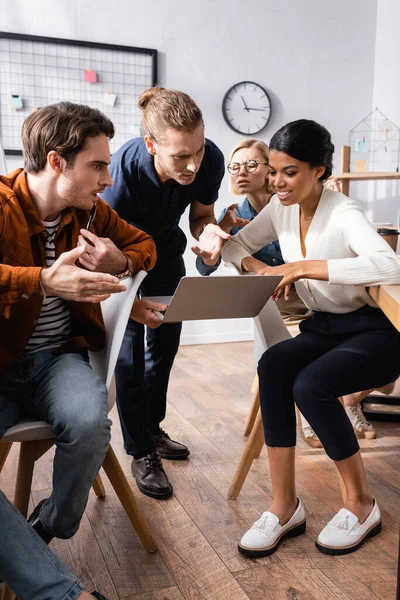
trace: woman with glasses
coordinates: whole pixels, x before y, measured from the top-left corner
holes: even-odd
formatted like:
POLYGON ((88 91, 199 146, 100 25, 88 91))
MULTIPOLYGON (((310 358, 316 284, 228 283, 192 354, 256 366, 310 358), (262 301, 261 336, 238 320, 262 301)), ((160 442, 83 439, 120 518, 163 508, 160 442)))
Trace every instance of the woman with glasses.
MULTIPOLYGON (((218 220, 219 226, 227 233, 234 235, 245 225, 255 218, 269 202, 274 193, 273 189, 268 180, 269 147, 262 141, 255 139, 244 139, 234 147, 230 155, 227 169, 230 175, 230 190, 233 194, 246 196, 242 202, 232 204, 223 210, 218 220)), ((283 319, 292 335, 298 333, 298 324, 311 314, 297 294, 296 290, 293 285, 288 299, 280 298, 277 304, 283 319)), ((278 240, 274 241, 266 245, 254 254, 255 258, 269 266, 278 266, 284 263, 278 240)), ((301 420, 300 430, 303 438, 310 447, 317 448, 323 447, 314 431, 302 415, 299 415, 301 420)), ((203 275, 211 275, 219 266, 222 258, 212 260, 206 256, 198 255, 196 261, 197 270, 203 275)), ((337 180, 333 177, 330 185, 337 186, 337 180)), ((198 248, 197 253, 202 253, 198 248)))
MULTIPOLYGON (((234 235, 243 226, 250 222, 268 203, 274 192, 268 181, 268 160, 269 152, 268 147, 263 141, 252 139, 246 139, 241 142, 232 150, 227 168, 230 175, 230 189, 233 194, 240 195, 245 195, 245 199, 239 204, 235 203, 222 211, 218 221, 219 226, 227 233, 234 235)), ((272 242, 260 250, 257 254, 257 258, 270 266, 276 266, 283 263, 278 242, 272 242)), ((200 253, 195 263, 201 274, 208 275, 217 269, 220 263, 220 257, 216 260, 212 260, 200 253)))
POLYGON ((369 489, 356 437, 350 422, 338 398, 364 388, 375 388, 399 377, 400 334, 366 292, 367 285, 400 284, 400 261, 394 252, 373 228, 358 205, 346 196, 328 189, 322 184, 331 174, 334 148, 329 131, 313 121, 301 120, 287 124, 273 136, 270 144, 269 179, 276 192, 266 208, 250 223, 227 241, 222 251, 222 259, 234 263, 241 272, 284 275, 274 294, 278 298, 293 281, 299 295, 312 312, 312 318, 303 320, 300 326, 300 335, 272 346, 263 354, 258 367, 261 408, 269 457, 273 497, 271 506, 241 539, 238 550, 250 557, 266 556, 275 551, 284 538, 298 536, 306 530, 305 510, 295 488, 295 447, 296 441, 295 402, 316 431, 328 455, 335 463, 344 481, 347 494, 344 506, 319 534, 316 545, 320 551, 329 554, 345 554, 357 550, 365 540, 381 532, 381 518, 379 508, 369 489), (285 264, 275 267, 267 266, 252 255, 275 238, 279 240, 285 264))

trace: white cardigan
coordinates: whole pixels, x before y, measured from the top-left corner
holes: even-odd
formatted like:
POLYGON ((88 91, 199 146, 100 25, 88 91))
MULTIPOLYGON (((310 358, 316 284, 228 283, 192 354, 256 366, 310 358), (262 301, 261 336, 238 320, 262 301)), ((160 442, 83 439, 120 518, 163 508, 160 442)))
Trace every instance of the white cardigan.
POLYGON ((307 307, 313 310, 340 313, 352 312, 366 304, 376 307, 375 303, 366 291, 365 286, 375 286, 385 284, 400 284, 400 259, 390 247, 374 229, 357 203, 341 193, 334 192, 324 187, 318 206, 305 239, 306 257, 303 257, 300 243, 299 208, 297 204, 284 208, 275 194, 257 217, 226 242, 222 250, 222 257, 225 262, 231 262, 241 271, 242 259, 253 254, 268 243, 278 239, 284 261, 289 263, 306 260, 328 260, 329 282, 303 278, 295 283, 297 292, 307 307))

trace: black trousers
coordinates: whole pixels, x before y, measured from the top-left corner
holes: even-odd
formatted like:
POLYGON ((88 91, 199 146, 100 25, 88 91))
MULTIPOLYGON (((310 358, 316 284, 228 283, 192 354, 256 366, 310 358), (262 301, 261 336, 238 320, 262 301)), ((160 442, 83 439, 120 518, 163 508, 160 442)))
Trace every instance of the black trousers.
MULTIPOLYGON (((170 373, 179 345, 182 323, 163 324, 155 329, 148 328, 129 318, 115 372, 117 395, 117 403, 125 449, 128 454, 139 458, 155 450, 153 435, 166 415, 167 391, 170 373)), ((157 263, 156 267, 145 277, 139 292, 141 296, 166 296, 173 295, 181 277, 186 273, 182 257, 178 256, 165 263, 157 263)))
POLYGON ((295 338, 283 341, 269 348, 260 359, 258 368, 261 409, 267 446, 291 447, 296 445, 296 432, 295 403, 318 435, 329 457, 336 461, 346 459, 358 451, 359 447, 352 426, 338 397, 359 391, 382 386, 396 379, 400 373, 400 335, 380 309, 365 306, 353 312, 341 315, 314 311, 312 318, 300 323, 301 333, 295 338))

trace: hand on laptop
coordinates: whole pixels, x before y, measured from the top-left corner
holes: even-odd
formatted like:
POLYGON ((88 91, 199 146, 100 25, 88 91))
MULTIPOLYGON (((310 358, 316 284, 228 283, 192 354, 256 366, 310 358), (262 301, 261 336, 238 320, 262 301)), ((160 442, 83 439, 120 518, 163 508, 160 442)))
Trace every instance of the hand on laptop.
POLYGON ((130 318, 151 328, 156 328, 160 326, 163 321, 156 315, 154 311, 161 312, 166 311, 168 307, 166 304, 159 303, 153 302, 145 298, 140 299, 136 299, 134 303, 130 314, 130 318))

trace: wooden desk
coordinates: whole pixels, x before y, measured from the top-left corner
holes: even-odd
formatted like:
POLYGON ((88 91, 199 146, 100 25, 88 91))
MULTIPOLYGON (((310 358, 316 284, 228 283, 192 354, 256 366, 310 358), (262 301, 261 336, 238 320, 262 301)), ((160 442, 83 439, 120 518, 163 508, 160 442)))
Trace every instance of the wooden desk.
MULTIPOLYGON (((363 403, 363 408, 364 412, 369 419, 388 421, 400 421, 400 396, 398 392, 389 396, 385 396, 376 392, 372 392, 363 403)), ((370 295, 390 320, 399 332, 400 330, 400 284, 393 286, 370 287, 368 291, 370 295)))
POLYGON ((396 285, 394 286, 388 286, 370 287, 368 291, 370 295, 397 329, 400 332, 400 285, 396 285))

